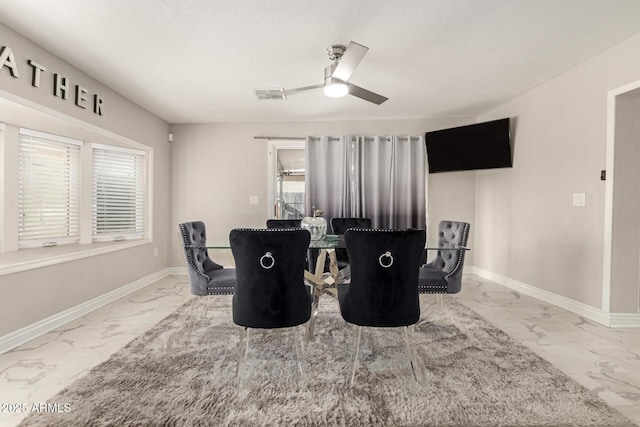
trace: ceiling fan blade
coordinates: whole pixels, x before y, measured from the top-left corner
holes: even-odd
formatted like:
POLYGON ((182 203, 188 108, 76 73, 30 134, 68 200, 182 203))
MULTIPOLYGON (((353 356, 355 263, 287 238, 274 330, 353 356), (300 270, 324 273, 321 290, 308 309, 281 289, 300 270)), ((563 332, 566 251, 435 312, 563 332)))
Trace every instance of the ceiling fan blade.
POLYGON ((332 74, 332 77, 344 81, 348 81, 356 67, 361 61, 369 49, 369 48, 352 41, 350 41, 336 67, 332 74))
POLYGON ((325 85, 321 84, 309 86, 290 89, 278 88, 258 89, 254 89, 255 94, 259 100, 286 100, 288 95, 293 95, 304 92, 321 88, 325 85))
POLYGON ((350 83, 346 83, 349 89, 349 94, 370 102, 374 103, 379 105, 388 100, 388 98, 365 89, 350 83))
POLYGON ((323 84, 316 84, 318 85, 314 85, 284 90, 285 95, 293 95, 308 91, 317 89, 321 88, 325 85, 323 84))

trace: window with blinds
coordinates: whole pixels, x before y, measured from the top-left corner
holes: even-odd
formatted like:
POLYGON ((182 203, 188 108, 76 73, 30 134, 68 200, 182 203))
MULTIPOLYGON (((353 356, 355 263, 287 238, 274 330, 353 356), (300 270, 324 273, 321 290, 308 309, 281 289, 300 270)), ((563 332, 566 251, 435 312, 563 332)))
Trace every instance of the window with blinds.
POLYGON ((81 141, 27 129, 20 129, 18 201, 19 219, 18 242, 20 247, 51 246, 60 244, 77 242, 79 234, 79 178, 81 141))
POLYGON ((146 162, 144 151, 93 144, 93 189, 92 232, 94 241, 111 240, 140 239, 144 237, 145 166, 146 162))

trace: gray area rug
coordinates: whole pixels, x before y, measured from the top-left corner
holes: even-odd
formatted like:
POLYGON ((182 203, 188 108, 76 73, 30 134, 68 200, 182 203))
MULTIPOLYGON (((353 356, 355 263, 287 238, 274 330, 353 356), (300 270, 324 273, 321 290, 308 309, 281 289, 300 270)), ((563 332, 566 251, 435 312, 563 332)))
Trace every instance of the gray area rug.
POLYGON ((421 295, 422 317, 415 330, 414 339, 421 362, 422 384, 415 383, 404 350, 401 329, 364 329, 355 387, 347 387, 353 328, 341 319, 336 301, 322 297, 316 328, 316 339, 307 346, 303 366, 306 376, 306 388, 300 383, 291 331, 258 331, 253 334, 243 382, 238 387, 235 376, 239 328, 231 322, 231 295, 195 298, 49 401, 72 406, 72 412, 31 414, 21 425, 40 426, 330 426, 626 426, 633 424, 599 398, 452 298, 440 309, 429 295, 421 295))

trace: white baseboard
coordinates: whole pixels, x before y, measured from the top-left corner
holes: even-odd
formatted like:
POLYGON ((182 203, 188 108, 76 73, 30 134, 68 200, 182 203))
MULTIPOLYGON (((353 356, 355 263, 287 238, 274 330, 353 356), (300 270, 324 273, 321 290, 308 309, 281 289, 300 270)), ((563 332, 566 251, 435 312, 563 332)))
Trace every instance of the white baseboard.
POLYGON ((640 327, 640 314, 630 313, 609 313, 610 322, 609 327, 614 328, 640 327))
POLYGON ((179 276, 188 275, 188 272, 186 267, 170 267, 166 269, 168 275, 174 275, 179 276))
POLYGON ((171 267, 149 275, 102 295, 56 314, 30 325, 8 334, 0 337, 0 354, 4 353, 51 331, 85 315, 103 306, 145 287, 173 273, 171 267))
MULTIPOLYGON (((85 315, 103 306, 119 299, 170 275, 187 275, 186 267, 169 267, 140 279, 100 296, 8 334, 0 337, 0 355, 85 315)), ((611 328, 634 327, 640 327, 640 314, 628 313, 608 313, 596 308, 516 280, 477 267, 469 266, 464 268, 464 274, 473 274, 522 293, 567 310, 611 328)))
POLYGON ((544 290, 523 282, 513 279, 476 267, 471 267, 468 272, 465 267, 465 273, 471 273, 514 290, 567 310, 608 327, 612 328, 635 327, 640 327, 640 314, 630 313, 609 313, 597 308, 551 292, 544 290))

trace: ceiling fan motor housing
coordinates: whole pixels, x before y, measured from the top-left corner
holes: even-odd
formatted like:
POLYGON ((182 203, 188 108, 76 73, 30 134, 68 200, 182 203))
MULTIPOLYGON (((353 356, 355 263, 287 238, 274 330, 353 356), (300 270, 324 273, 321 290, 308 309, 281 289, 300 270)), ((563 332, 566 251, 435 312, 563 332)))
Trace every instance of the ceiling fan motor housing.
POLYGON ((326 51, 329 56, 330 60, 335 61, 339 61, 339 59, 343 56, 344 52, 346 49, 346 47, 342 45, 332 45, 326 49, 326 51))

